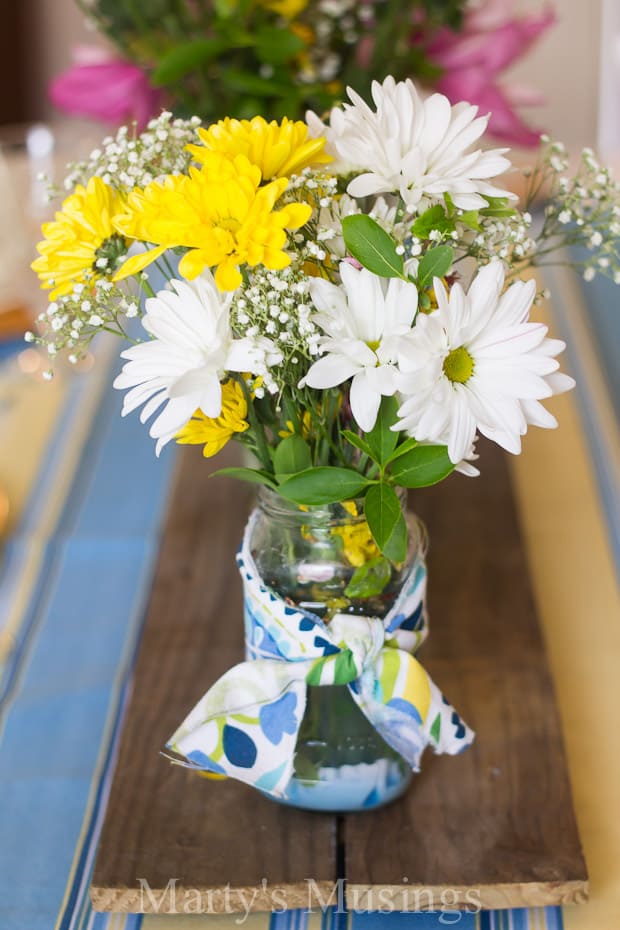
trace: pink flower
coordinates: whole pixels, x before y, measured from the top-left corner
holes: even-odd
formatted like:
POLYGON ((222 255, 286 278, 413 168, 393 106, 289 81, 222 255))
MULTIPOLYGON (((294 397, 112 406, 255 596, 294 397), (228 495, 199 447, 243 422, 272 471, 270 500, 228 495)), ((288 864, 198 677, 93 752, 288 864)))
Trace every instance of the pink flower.
POLYGON ((538 94, 520 87, 501 87, 497 77, 526 52, 541 34, 555 22, 555 15, 551 6, 540 13, 517 17, 511 16, 512 3, 508 0, 487 0, 475 9, 470 9, 465 15, 464 27, 459 33, 446 29, 438 31, 425 50, 430 60, 446 72, 437 81, 436 87, 454 103, 464 100, 477 105, 484 112, 491 112, 489 131, 504 141, 523 146, 538 145, 540 133, 527 125, 515 112, 514 106, 540 104, 543 100, 538 94))
POLYGON ((105 51, 84 45, 74 51, 75 65, 52 81, 48 90, 51 101, 58 108, 74 115, 92 118, 111 125, 118 125, 135 119, 139 130, 143 129, 150 118, 157 113, 160 107, 160 92, 151 86, 144 71, 129 62, 115 58, 105 51))

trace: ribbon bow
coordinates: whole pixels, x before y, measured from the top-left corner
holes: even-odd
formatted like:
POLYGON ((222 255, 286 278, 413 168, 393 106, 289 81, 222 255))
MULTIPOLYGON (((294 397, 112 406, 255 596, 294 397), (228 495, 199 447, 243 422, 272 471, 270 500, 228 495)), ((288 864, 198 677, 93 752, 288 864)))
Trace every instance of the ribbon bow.
POLYGON ((250 517, 237 559, 244 586, 247 659, 226 672, 199 701, 166 745, 185 758, 188 767, 244 781, 276 797, 283 795, 294 771, 295 746, 306 705, 307 686, 345 685, 369 721, 387 743, 403 757, 415 772, 419 770, 420 758, 428 743, 439 753, 458 754, 475 738, 412 654, 425 638, 427 626, 424 605, 426 570, 423 554, 419 553, 392 608, 383 619, 337 613, 327 625, 314 613, 289 604, 263 584, 248 546, 256 513, 250 517))

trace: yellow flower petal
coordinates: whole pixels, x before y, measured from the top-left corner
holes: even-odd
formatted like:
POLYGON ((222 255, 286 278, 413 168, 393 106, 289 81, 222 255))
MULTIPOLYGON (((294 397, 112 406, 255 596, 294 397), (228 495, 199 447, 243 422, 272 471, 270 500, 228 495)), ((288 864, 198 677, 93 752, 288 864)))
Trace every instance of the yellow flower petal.
MULTIPOLYGON (((191 168, 189 176, 167 177, 164 183, 154 182, 141 191, 132 192, 122 216, 116 218, 116 227, 125 235, 156 246, 161 249, 183 247, 189 250, 180 261, 180 273, 190 279, 194 278, 206 267, 214 269, 217 286, 223 290, 234 290, 243 282, 238 266, 263 264, 274 269, 286 267, 291 261, 284 251, 287 244, 286 227, 296 228, 311 215, 311 207, 306 204, 287 204, 280 211, 273 208, 288 185, 287 178, 279 178, 260 188, 261 172, 242 152, 232 158, 221 153, 205 150, 202 169, 191 168)), ((123 277, 128 273, 125 265, 122 270, 123 277)), ((139 267, 137 261, 129 269, 139 267)))
POLYGON ((231 261, 225 261, 218 266, 215 276, 216 283, 219 289, 223 291, 230 291, 234 290, 240 286, 243 279, 236 265, 231 261))
POLYGON ((179 263, 179 271, 182 276, 189 280, 195 279, 204 269, 208 264, 202 251, 197 249, 188 252, 182 257, 179 263))
POLYGON ((248 429, 249 425, 245 418, 247 414, 247 403, 242 389, 238 382, 230 380, 222 384, 222 412, 218 418, 209 418, 201 410, 197 410, 191 419, 176 436, 177 443, 184 444, 204 444, 203 455, 208 458, 216 455, 227 443, 234 434, 243 432, 248 429))
POLYGON ((273 121, 268 123, 263 117, 257 116, 250 120, 224 119, 206 129, 202 127, 198 132, 203 145, 187 146, 197 161, 206 164, 210 153, 219 153, 231 159, 241 155, 260 170, 263 180, 267 181, 300 173, 304 168, 328 163, 333 159, 323 151, 327 140, 323 137, 308 139, 308 126, 303 121, 292 121, 286 118, 279 123, 273 121))
POLYGON ((309 204, 292 203, 286 205, 280 212, 286 215, 286 228, 292 230, 297 229, 305 224, 310 218, 312 214, 312 209, 309 204))
POLYGON ((119 281, 131 276, 138 274, 165 252, 168 247, 164 245, 148 250, 139 253, 127 259, 120 268, 113 278, 114 281, 119 281))
POLYGON ((114 245, 124 245, 118 238, 114 220, 126 208, 122 196, 98 177, 92 177, 86 188, 79 184, 72 194, 66 198, 53 221, 43 224, 42 231, 44 238, 37 246, 39 256, 31 266, 41 279, 41 285, 43 289, 53 288, 50 297, 54 298, 70 293, 76 284, 86 283, 111 273, 112 268, 100 269, 96 263, 100 257, 105 257, 106 243, 114 238, 114 245))

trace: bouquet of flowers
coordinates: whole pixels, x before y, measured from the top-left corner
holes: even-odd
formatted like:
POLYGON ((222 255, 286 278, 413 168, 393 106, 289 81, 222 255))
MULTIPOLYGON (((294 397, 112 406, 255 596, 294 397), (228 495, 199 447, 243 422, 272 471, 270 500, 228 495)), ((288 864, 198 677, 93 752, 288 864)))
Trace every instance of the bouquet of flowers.
POLYGON ((51 100, 62 110, 116 124, 134 118, 142 129, 164 101, 181 114, 197 113, 204 119, 216 119, 225 115, 248 119, 260 112, 268 118, 297 117, 309 106, 321 112, 341 100, 345 86, 353 85, 368 102, 372 78, 382 80, 389 72, 397 78, 417 78, 447 95, 454 104, 463 99, 492 111, 491 131, 511 144, 536 145, 539 137, 518 115, 514 107, 541 102, 537 94, 499 83, 500 76, 555 21, 552 8, 517 16, 504 0, 471 3, 466 0, 411 0, 406 4, 381 0, 215 0, 153 0, 145 5, 126 0, 77 0, 90 22, 114 44, 121 56, 92 46, 75 49, 75 65, 54 79, 50 87, 51 100))
POLYGON ((458 753, 474 738, 411 654, 424 637, 424 549, 403 512, 404 490, 436 484, 456 470, 474 477, 478 433, 516 455, 529 425, 557 426, 542 401, 574 385, 558 368, 563 347, 531 313, 543 295, 526 270, 565 256, 566 246, 585 246, 582 273, 618 275, 619 188, 586 150, 576 177, 569 177, 562 145, 545 141, 537 167, 528 173, 530 199, 543 184, 551 195, 536 233, 532 217, 496 179, 510 168, 505 149, 477 148, 488 122, 474 107, 436 94, 423 100, 412 81, 373 83, 373 108, 349 89, 350 102, 332 111, 326 124, 310 113, 306 122, 225 119, 207 128, 163 113, 141 136, 125 128, 70 171, 68 196, 45 232, 34 267, 52 298, 36 337, 52 357, 65 349, 74 363, 102 330, 134 338, 139 316, 143 334, 121 353, 125 363, 114 385, 125 392, 123 414, 138 410, 160 450, 169 442, 202 445, 204 456, 213 457, 234 437, 252 454, 248 465, 220 469, 220 473, 261 485, 298 520, 285 539, 251 517, 238 558, 244 582, 249 661, 234 667, 205 695, 168 744, 194 768, 237 777, 290 802, 312 807, 326 803, 304 787, 325 778, 342 787, 332 805, 374 806, 402 791, 428 742, 439 752, 458 753), (313 727, 325 719, 331 691, 307 698, 308 685, 348 685, 349 701, 332 728, 317 740, 313 727), (361 755, 315 759, 316 748, 354 730, 361 755), (285 583, 274 584, 260 560, 263 553, 291 553, 285 583), (294 562, 296 547, 320 555, 294 562), (349 566, 339 586, 338 554, 349 566), (318 589, 327 577, 331 601, 318 589))
POLYGON ((349 103, 332 111, 328 125, 309 113, 307 122, 226 119, 207 128, 163 114, 138 138, 125 129, 70 174, 71 193, 45 232, 34 267, 54 299, 41 321, 50 356, 66 348, 74 362, 101 329, 126 336, 126 319, 139 314, 147 337, 122 353, 127 362, 115 386, 127 390, 124 414, 140 407, 160 450, 169 441, 200 444, 211 457, 234 436, 256 456, 258 467, 235 470, 237 477, 266 485, 300 506, 364 496, 368 524, 380 552, 395 563, 404 555, 405 529, 396 487, 420 487, 442 480, 456 469, 473 476, 477 432, 517 454, 528 425, 556 426, 540 401, 573 385, 558 369, 562 343, 548 338, 546 326, 529 319, 537 294, 535 281, 521 279, 527 267, 545 262, 561 245, 583 242, 590 250, 585 276, 601 271, 618 276, 618 189, 587 150, 579 176, 569 180, 562 147, 552 143, 529 181, 532 193, 549 174, 553 197, 537 237, 528 212, 518 212, 511 193, 492 182, 510 166, 503 149, 473 149, 488 121, 467 104, 452 105, 440 94, 422 100, 412 82, 373 84, 374 109, 351 90, 349 103), (166 282, 155 294, 150 279, 166 282))

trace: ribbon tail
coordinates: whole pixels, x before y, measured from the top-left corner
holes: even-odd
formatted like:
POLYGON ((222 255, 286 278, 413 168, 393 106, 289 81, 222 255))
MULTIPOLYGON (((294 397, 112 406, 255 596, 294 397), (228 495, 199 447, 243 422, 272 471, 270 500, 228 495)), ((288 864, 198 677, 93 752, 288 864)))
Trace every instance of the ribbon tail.
POLYGON ((240 663, 225 673, 198 702, 165 746, 184 757, 186 767, 207 773, 235 778, 276 797, 283 794, 293 772, 295 747, 306 704, 307 687, 305 680, 309 663, 305 661, 285 663, 277 660, 263 659, 240 663))
POLYGON ((427 746, 431 745, 437 753, 458 754, 473 742, 474 734, 444 697, 418 660, 399 649, 388 647, 382 650, 373 667, 367 668, 358 680, 349 685, 353 697, 367 718, 387 743, 405 759, 414 771, 419 771, 422 754, 427 746))

